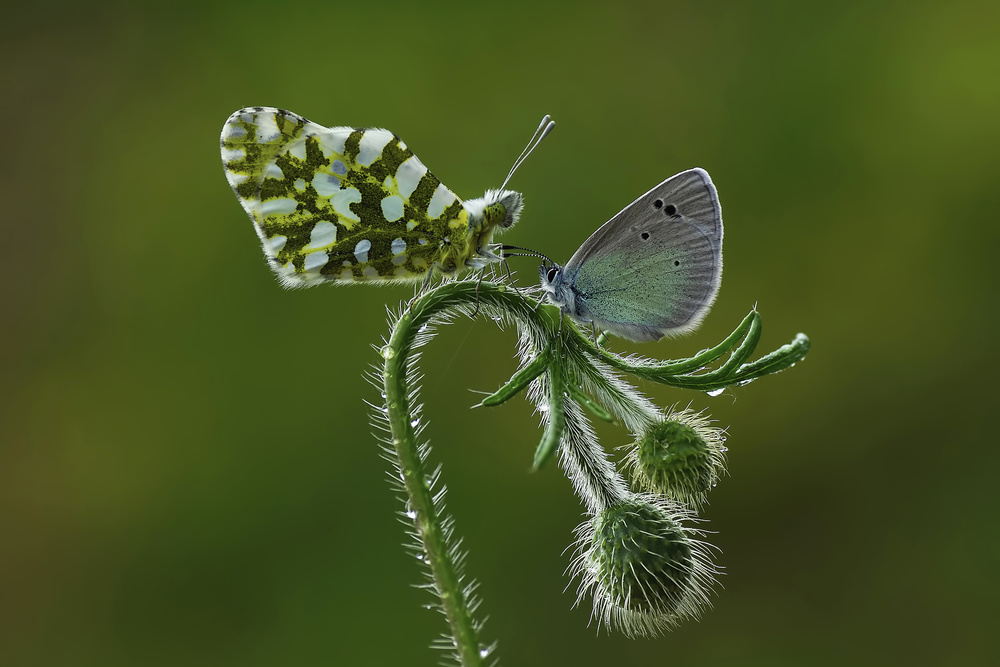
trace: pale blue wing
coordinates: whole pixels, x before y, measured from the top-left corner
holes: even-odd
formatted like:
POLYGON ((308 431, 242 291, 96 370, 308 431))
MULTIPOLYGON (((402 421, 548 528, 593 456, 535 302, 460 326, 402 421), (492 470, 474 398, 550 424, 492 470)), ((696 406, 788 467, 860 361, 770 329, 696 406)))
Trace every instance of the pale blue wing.
POLYGON ((605 224, 586 241, 566 265, 563 281, 571 285, 575 294, 575 316, 584 321, 592 321, 603 329, 633 340, 655 340, 665 335, 689 331, 699 324, 714 301, 721 281, 723 225, 717 193, 706 171, 693 169, 673 176, 640 197, 605 224))

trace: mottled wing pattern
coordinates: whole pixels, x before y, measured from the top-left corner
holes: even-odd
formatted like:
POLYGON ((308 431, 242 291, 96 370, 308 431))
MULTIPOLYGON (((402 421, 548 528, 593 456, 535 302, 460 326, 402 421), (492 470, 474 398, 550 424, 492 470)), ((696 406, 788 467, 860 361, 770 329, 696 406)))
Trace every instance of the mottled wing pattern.
POLYGON ((667 333, 682 333, 697 327, 714 301, 721 283, 723 230, 720 205, 714 185, 705 170, 692 169, 671 177, 643 195, 615 216, 590 237, 566 265, 564 278, 575 286, 578 317, 595 321, 634 340, 655 340, 667 333))
POLYGON ((288 111, 266 107, 249 107, 236 112, 226 121, 221 138, 222 157, 228 181, 253 222, 269 264, 286 287, 300 287, 324 281, 397 281, 424 280, 432 269, 455 270, 454 258, 442 265, 443 257, 454 256, 453 235, 456 243, 464 242, 469 225, 469 214, 458 197, 437 180, 397 136, 381 128, 323 127, 288 111))

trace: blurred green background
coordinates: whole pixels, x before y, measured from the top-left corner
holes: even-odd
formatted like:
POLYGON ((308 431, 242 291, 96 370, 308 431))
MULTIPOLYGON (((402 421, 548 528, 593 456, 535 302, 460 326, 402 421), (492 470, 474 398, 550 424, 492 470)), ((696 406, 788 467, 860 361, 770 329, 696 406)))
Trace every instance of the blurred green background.
MULTIPOLYGON (((465 198, 497 186, 543 112, 552 114, 559 127, 511 182, 528 204, 520 224, 501 238, 565 260, 606 219, 664 177, 693 165, 708 168, 720 191, 726 222, 726 268, 720 297, 703 327, 693 336, 646 345, 611 344, 661 358, 683 357, 722 339, 757 302, 764 319, 763 353, 806 331, 814 342, 809 358, 792 370, 715 398, 643 384, 659 405, 691 403, 730 427, 730 470, 704 511, 727 573, 705 617, 657 640, 630 640, 588 628, 589 606, 574 609, 563 571, 582 508, 556 466, 529 475, 538 422, 522 398, 495 410, 467 409, 514 370, 515 335, 486 321, 459 320, 427 348, 423 364, 428 432, 489 618, 485 633, 506 665, 974 665, 1000 662, 995 635, 1000 560, 996 376, 997 269, 1000 151, 1000 6, 995 3, 624 2, 456 4, 387 2, 27 4, 5 12, 0 58, 6 113, 2 168, 4 260, 0 265, 0 664, 9 665, 433 665, 441 656, 425 648, 445 623, 424 605, 420 569, 402 549, 403 533, 362 401, 378 395, 362 378, 387 327, 384 309, 413 294, 406 286, 281 290, 264 263, 256 236, 223 177, 217 137, 228 114, 246 105, 279 105, 326 125, 384 126, 396 132, 448 186, 465 198)), ((600 430, 609 449, 629 442, 623 430, 600 430)), ((535 262, 520 260, 521 283, 535 284, 535 262)))

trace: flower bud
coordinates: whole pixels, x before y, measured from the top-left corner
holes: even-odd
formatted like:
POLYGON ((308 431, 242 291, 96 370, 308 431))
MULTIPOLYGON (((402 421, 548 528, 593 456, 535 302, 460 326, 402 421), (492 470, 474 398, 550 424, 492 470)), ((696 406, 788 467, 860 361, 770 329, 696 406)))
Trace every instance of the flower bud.
POLYGON ((571 570, 573 577, 580 576, 577 604, 588 594, 593 595, 594 609, 593 616, 610 628, 619 629, 629 636, 661 634, 686 618, 695 618, 708 603, 707 595, 718 572, 710 560, 709 545, 698 539, 702 532, 682 524, 694 518, 691 512, 669 499, 643 494, 609 507, 577 528, 577 548, 571 570))
POLYGON ((629 468, 633 482, 638 488, 667 496, 695 508, 704 503, 708 493, 716 484, 720 475, 725 472, 725 434, 723 430, 710 425, 710 421, 699 413, 686 409, 678 411, 669 411, 661 421, 651 426, 632 445, 625 459, 625 465, 629 468))

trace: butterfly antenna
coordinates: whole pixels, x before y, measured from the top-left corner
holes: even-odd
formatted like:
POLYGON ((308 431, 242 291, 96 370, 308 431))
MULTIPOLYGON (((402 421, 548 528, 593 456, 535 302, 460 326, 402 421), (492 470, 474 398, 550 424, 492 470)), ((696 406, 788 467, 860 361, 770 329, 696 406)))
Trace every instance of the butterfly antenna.
POLYGON ((503 190, 515 172, 524 161, 550 132, 554 129, 555 124, 549 115, 545 115, 529 141, 526 147, 515 161, 512 167, 499 190, 503 190))
POLYGON ((548 257, 534 250, 512 245, 502 245, 500 249, 507 257, 530 256, 541 259, 550 264, 555 264, 548 257), (506 250, 516 250, 522 252, 514 253, 507 253, 506 250))

